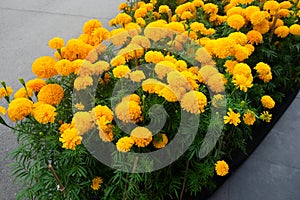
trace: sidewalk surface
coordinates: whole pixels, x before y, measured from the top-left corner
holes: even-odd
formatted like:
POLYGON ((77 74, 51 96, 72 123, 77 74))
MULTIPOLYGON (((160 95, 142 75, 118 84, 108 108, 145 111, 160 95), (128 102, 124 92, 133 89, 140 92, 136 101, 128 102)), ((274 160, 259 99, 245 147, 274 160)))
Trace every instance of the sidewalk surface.
MULTIPOLYGON (((46 55, 52 55, 53 51, 47 46, 48 40, 56 36, 64 38, 66 41, 72 38, 78 37, 84 22, 92 18, 99 19, 108 29, 108 21, 118 13, 118 4, 126 0, 79 0, 73 1, 51 0, 0 0, 0 81, 5 80, 7 84, 16 90, 21 87, 18 78, 23 77, 25 81, 34 78, 31 68, 31 64, 36 58, 46 55)), ((250 157, 246 161, 225 183, 210 199, 213 200, 262 200, 292 200, 299 199, 300 193, 300 120, 300 93, 273 129, 250 157)), ((11 162, 7 157, 9 151, 16 147, 16 139, 12 132, 8 129, 0 125, 0 200, 14 200, 19 187, 13 184, 13 179, 10 175, 10 171, 7 165, 11 162)))

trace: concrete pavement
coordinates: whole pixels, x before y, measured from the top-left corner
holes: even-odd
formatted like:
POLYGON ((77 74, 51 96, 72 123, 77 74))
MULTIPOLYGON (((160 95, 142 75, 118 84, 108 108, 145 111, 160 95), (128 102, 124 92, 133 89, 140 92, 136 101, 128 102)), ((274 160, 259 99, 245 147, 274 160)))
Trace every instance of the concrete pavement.
MULTIPOLYGON (((56 36, 62 37, 66 40, 79 36, 82 26, 88 19, 95 18, 101 20, 104 26, 108 27, 107 23, 111 17, 115 16, 118 12, 118 5, 124 0, 79 0, 73 1, 51 0, 46 0, 42 1, 38 0, 0 0, 0 81, 5 80, 7 84, 17 90, 21 85, 17 82, 18 78, 22 77, 26 80, 33 78, 34 76, 31 71, 31 64, 38 57, 45 55, 52 55, 53 52, 47 45, 48 40, 56 36)), ((221 199, 230 200, 240 200, 267 199, 277 200, 298 199, 300 195, 299 189, 300 183, 300 159, 299 155, 300 149, 300 135, 298 130, 300 129, 300 94, 289 109, 276 125, 266 138, 255 151, 239 169, 211 198, 211 200, 217 200, 221 199)), ((18 191, 18 187, 13 185, 12 178, 9 174, 9 170, 7 166, 11 161, 5 157, 16 145, 15 137, 9 129, 0 126, 0 200, 10 200, 15 199, 15 195, 18 191)))

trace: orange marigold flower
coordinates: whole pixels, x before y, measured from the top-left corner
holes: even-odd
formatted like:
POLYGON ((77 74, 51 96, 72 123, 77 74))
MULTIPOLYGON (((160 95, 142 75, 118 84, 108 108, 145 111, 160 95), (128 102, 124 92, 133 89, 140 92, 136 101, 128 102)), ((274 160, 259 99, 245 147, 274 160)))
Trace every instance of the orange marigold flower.
POLYGON ((130 151, 130 150, 134 143, 134 140, 130 137, 126 136, 121 138, 117 141, 116 146, 117 150, 121 152, 126 152, 130 151))
POLYGON ((224 116, 224 124, 234 124, 232 125, 236 126, 241 122, 240 117, 240 113, 238 113, 232 112, 234 111, 230 108, 229 107, 229 112, 227 112, 227 116, 224 116))
POLYGON ((256 120, 256 117, 253 111, 249 110, 247 110, 245 114, 244 112, 243 119, 244 123, 250 126, 251 125, 253 125, 256 120))
POLYGON ((101 185, 103 182, 102 178, 100 177, 95 177, 95 179, 94 177, 92 181, 91 188, 94 190, 99 190, 101 186, 101 185))
POLYGON ((58 60, 60 61, 56 62, 55 67, 56 71, 60 74, 64 76, 67 76, 74 72, 74 69, 71 64, 71 61, 70 61, 66 59, 61 59, 63 60, 58 60))
POLYGON ((262 34, 264 34, 268 32, 270 28, 269 21, 266 19, 265 18, 262 22, 253 26, 253 29, 261 33, 262 34))
POLYGON ((31 113, 32 115, 39 123, 44 124, 50 123, 54 123, 55 117, 57 113, 55 111, 56 109, 52 105, 46 104, 42 102, 38 102, 34 104, 33 103, 33 108, 31 113))
POLYGON ((227 60, 224 65, 226 68, 226 72, 233 73, 234 68, 238 62, 233 60, 227 60))
POLYGON ((289 1, 283 1, 279 3, 280 8, 283 9, 289 9, 294 5, 289 1))
POLYGON ((262 43, 263 39, 263 37, 261 33, 260 32, 255 30, 253 30, 249 31, 246 35, 248 40, 251 44, 255 44, 253 43, 257 44, 262 43))
POLYGON ((120 3, 118 9, 119 7, 120 12, 122 10, 125 10, 129 8, 129 5, 125 2, 121 2, 123 3, 120 3))
POLYGON ((208 79, 207 83, 209 87, 213 92, 218 93, 222 92, 226 89, 225 88, 223 80, 224 75, 219 73, 218 73, 214 75, 208 79))
POLYGON ((48 84, 42 88, 37 96, 38 97, 38 101, 46 103, 52 105, 57 105, 60 103, 64 96, 64 91, 62 87, 60 85, 56 84, 48 84))
POLYGON ((294 24, 290 26, 289 29, 290 33, 293 35, 300 36, 300 25, 298 24, 294 24))
POLYGON ((59 49, 63 47, 64 45, 64 41, 63 39, 58 37, 56 37, 52 38, 51 40, 49 40, 48 44, 51 49, 59 49))
POLYGON ((32 72, 38 76, 38 77, 43 78, 49 78, 53 76, 57 75, 57 70, 55 69, 55 65, 56 61, 53 57, 47 56, 43 56, 39 58, 38 58, 33 62, 32 67, 32 72))
POLYGON ((191 91, 189 92, 188 92, 182 97, 181 102, 181 107, 185 110, 191 113, 196 114, 200 114, 200 113, 205 111, 204 108, 207 104, 207 99, 205 95, 201 92, 197 91, 191 91))
POLYGON ((75 128, 68 128, 62 133, 59 139, 59 141, 63 143, 62 148, 68 149, 75 150, 76 146, 82 143, 82 138, 79 134, 78 130, 75 128))
POLYGON ((30 80, 26 83, 26 87, 34 91, 35 92, 39 92, 41 88, 45 86, 46 85, 46 81, 42 79, 38 78, 30 80))
POLYGON ((229 171, 229 167, 227 163, 223 160, 219 161, 217 161, 215 165, 215 170, 218 176, 223 176, 227 175, 229 171))
POLYGON ((277 28, 276 28, 274 32, 278 37, 283 38, 287 37, 290 31, 288 27, 286 26, 281 26, 277 28))
POLYGON ((177 92, 177 88, 174 89, 166 85, 163 85, 163 87, 159 89, 158 88, 160 87, 156 87, 156 89, 155 93, 157 93, 159 97, 160 96, 164 98, 169 102, 175 102, 179 100, 180 98, 180 97, 177 92))
POLYGON ((240 30, 245 24, 245 20, 243 16, 236 14, 234 15, 233 15, 227 18, 227 22, 229 26, 237 30, 240 30))
POLYGON ((89 21, 85 22, 84 26, 83 27, 83 33, 86 34, 91 34, 94 30, 94 29, 102 27, 102 23, 99 20, 95 19, 90 19, 89 21))
POLYGON ((125 30, 127 30, 129 35, 132 37, 137 36, 142 32, 141 27, 136 23, 131 22, 131 23, 126 24, 125 26, 125 30))
POLYGON ((233 56, 235 53, 235 48, 236 44, 235 44, 234 40, 227 38, 219 38, 215 41, 215 45, 214 54, 218 57, 223 59, 229 56, 233 56))
POLYGON ((109 32, 106 28, 101 27, 99 28, 94 29, 91 35, 91 40, 90 44, 94 46, 99 45, 102 41, 106 40, 110 37, 110 33, 109 32))
POLYGON ((134 141, 134 144, 138 146, 139 147, 144 147, 148 145, 149 145, 152 140, 152 133, 147 128, 143 127, 136 127, 136 128, 132 130, 130 134, 130 139, 131 137, 134 141))
POLYGON ((7 110, 8 116, 9 117, 11 121, 15 122, 21 120, 22 120, 30 114, 32 110, 33 104, 33 102, 26 98, 19 98, 11 101, 9 105, 7 110))
POLYGON ((144 7, 140 7, 142 8, 139 8, 135 11, 134 16, 135 19, 140 18, 144 18, 147 14, 148 12, 146 8, 144 7))
POLYGON ((166 134, 158 134, 153 138, 153 142, 152 142, 154 147, 158 149, 164 148, 167 144, 168 142, 168 138, 166 134))
POLYGON ((274 108, 275 104, 275 102, 269 95, 265 95, 261 97, 261 102, 265 108, 271 109, 274 108))

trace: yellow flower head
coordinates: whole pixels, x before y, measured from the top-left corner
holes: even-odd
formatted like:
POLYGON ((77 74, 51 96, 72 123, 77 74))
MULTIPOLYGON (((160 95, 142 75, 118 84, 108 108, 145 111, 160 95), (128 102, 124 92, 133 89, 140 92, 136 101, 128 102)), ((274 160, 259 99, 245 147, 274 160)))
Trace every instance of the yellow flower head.
POLYGON ((159 51, 147 51, 145 55, 145 61, 151 63, 149 62, 155 63, 155 64, 160 62, 164 60, 164 55, 159 51))
POLYGON ((246 35, 249 42, 249 43, 253 44, 257 44, 262 43, 263 39, 263 38, 262 34, 258 31, 254 30, 250 30, 252 31, 249 31, 246 35))
POLYGON ((126 152, 130 151, 130 150, 134 143, 134 140, 130 137, 126 136, 121 138, 117 141, 116 146, 117 150, 121 152, 126 152))
POLYGON ((272 0, 270 1, 266 1, 264 4, 263 8, 264 10, 269 12, 271 15, 275 15, 278 10, 279 10, 280 6, 280 4, 276 1, 272 0))
POLYGON ((116 46, 120 46, 124 44, 127 40, 129 36, 128 31, 123 28, 117 28, 119 29, 114 29, 110 32, 111 38, 110 36, 110 41, 116 46))
POLYGON ((251 125, 253 125, 256 120, 256 117, 253 111, 249 110, 248 109, 246 113, 244 113, 243 118, 244 123, 250 126, 251 125))
POLYGON ((250 20, 251 15, 255 12, 260 11, 260 8, 256 6, 247 6, 246 8, 242 10, 242 13, 246 20, 247 19, 249 22, 250 20))
POLYGON ((141 102, 140 97, 136 94, 133 94, 126 96, 122 98, 123 103, 125 101, 134 101, 138 103, 139 105, 141 102))
POLYGON ((153 143, 152 141, 154 147, 158 149, 164 148, 167 144, 168 142, 168 138, 166 134, 160 134, 156 135, 153 139, 153 143))
POLYGON ((261 113, 260 118, 261 119, 264 121, 269 122, 270 122, 272 118, 272 114, 271 114, 267 111, 263 111, 263 113, 261 113))
POLYGON ((274 108, 275 104, 275 102, 269 95, 265 95, 261 97, 261 102, 265 108, 270 109, 274 108))
POLYGON ((63 47, 64 45, 64 41, 63 39, 58 37, 56 37, 52 38, 51 40, 49 40, 48 44, 51 49, 59 49, 63 47))
POLYGON ((262 23, 265 19, 269 17, 269 14, 265 11, 256 11, 252 13, 250 17, 250 20, 253 25, 257 25, 262 23))
POLYGON ((58 60, 60 61, 56 62, 55 67, 56 71, 60 74, 64 76, 67 76, 74 72, 74 68, 72 66, 70 61, 66 59, 61 59, 63 60, 58 60))
POLYGON ((144 72, 141 70, 136 70, 134 71, 129 73, 129 77, 131 81, 136 82, 140 82, 144 79, 146 78, 144 72))
POLYGON ((137 36, 142 32, 141 27, 136 23, 131 22, 131 23, 126 24, 125 26, 125 30, 127 30, 129 35, 132 37, 137 36))
POLYGON ((226 68, 226 72, 233 73, 234 68, 238 62, 233 60, 227 60, 224 65, 226 68))
POLYGON ((102 27, 102 23, 98 20, 96 19, 92 19, 86 22, 85 23, 83 27, 83 33, 86 34, 91 34, 94 30, 94 29, 102 27))
POLYGON ((240 113, 237 113, 233 112, 231 108, 229 108, 229 112, 227 112, 227 116, 224 116, 224 124, 233 124, 235 126, 239 126, 237 125, 241 122, 240 117, 240 113))
POLYGON ((153 94, 154 93, 157 91, 156 88, 162 86, 163 84, 163 83, 155 79, 153 79, 149 78, 142 82, 142 87, 143 91, 153 94))
POLYGON ((217 93, 224 92, 225 88, 223 80, 224 75, 219 73, 218 73, 214 75, 208 79, 207 83, 209 87, 213 92, 217 93))
POLYGON ((57 75, 57 70, 55 69, 55 65, 56 61, 53 57, 47 56, 43 56, 39 58, 38 58, 33 62, 32 67, 32 72, 36 75, 41 78, 50 78, 53 76, 57 75))
POLYGON ((214 14, 218 13, 218 6, 212 3, 206 3, 205 5, 204 3, 203 9, 205 13, 210 14, 214 14))
POLYGON ((293 35, 300 36, 300 25, 298 24, 294 24, 290 26, 289 29, 290 33, 293 35))
POLYGON ((33 102, 26 98, 19 98, 11 101, 9 105, 7 110, 8 116, 9 117, 11 121, 15 122, 21 120, 22 120, 31 113, 33 105, 33 102))
POLYGON ((159 13, 168 13, 170 9, 168 5, 161 5, 159 8, 159 13))
POLYGON ((95 179, 94 177, 92 181, 91 188, 94 190, 99 190, 101 186, 101 185, 103 182, 102 178, 100 177, 95 177, 95 179))
POLYGON ((163 20, 157 20, 157 21, 149 23, 146 27, 144 31, 145 36, 150 39, 154 41, 155 42, 166 37, 168 32, 165 29, 167 22, 163 20))
POLYGON ((154 69, 156 73, 160 79, 164 79, 162 78, 165 77, 169 72, 177 70, 176 69, 176 65, 169 61, 162 61, 156 64, 154 69))
POLYGON ((96 120, 100 120, 100 118, 104 118, 106 122, 111 122, 113 119, 114 118, 113 113, 109 107, 105 106, 97 105, 97 106, 93 108, 93 113, 94 115, 96 120))
POLYGON ((269 21, 267 19, 263 19, 262 22, 253 26, 253 29, 261 33, 262 34, 264 34, 268 32, 270 28, 269 21))
POLYGON ((33 90, 29 88, 27 88, 27 91, 24 87, 22 88, 21 88, 17 91, 16 92, 14 95, 14 97, 15 99, 20 98, 27 98, 32 96, 33 94, 33 90))
POLYGON ((6 109, 2 106, 0 106, 0 113, 1 115, 5 115, 6 113, 6 109))
POLYGON ((122 101, 116 106, 115 111, 115 113, 117 117, 117 118, 126 123, 132 122, 134 123, 138 122, 142 120, 142 110, 139 104, 135 101, 122 101))
POLYGON ((134 16, 135 19, 142 18, 144 18, 147 14, 148 13, 147 8, 143 7, 142 7, 140 8, 139 8, 135 11, 134 16))
POLYGON ((50 123, 54 123, 55 117, 57 113, 55 111, 56 109, 52 105, 46 104, 42 102, 38 102, 33 105, 32 113, 31 113, 32 115, 39 123, 44 124, 50 123))
POLYGON ((87 87, 92 85, 93 84, 93 80, 91 76, 79 76, 75 79, 74 84, 74 88, 79 91, 80 90, 86 89, 87 87))
POLYGON ((227 38, 218 38, 215 42, 215 46, 214 53, 216 56, 223 59, 229 56, 233 56, 235 53, 235 44, 234 40, 227 38))
POLYGON ((277 28, 276 28, 274 32, 278 37, 283 38, 287 37, 290 31, 290 29, 286 26, 281 26, 277 28))
POLYGON ((85 59, 88 55, 90 51, 95 47, 91 46, 93 45, 87 44, 83 41, 79 39, 70 39, 67 43, 65 47, 61 49, 61 51, 62 57, 71 61, 73 61, 77 59, 85 59))
POLYGON ((93 115, 89 112, 86 112, 80 111, 75 113, 72 119, 72 123, 77 130, 79 135, 82 135, 86 133, 94 127, 93 115))
POLYGON ((9 96, 13 93, 13 89, 12 88, 7 86, 6 89, 2 87, 1 89, 0 87, 0 99, 2 99, 4 97, 9 96))
POLYGON ((143 127, 136 127, 136 128, 132 130, 130 134, 130 139, 131 137, 134 141, 134 144, 138 146, 139 147, 144 147, 148 145, 149 145, 152 140, 152 134, 147 128, 143 127))
POLYGON ((219 161, 217 161, 215 165, 215 170, 218 176, 223 176, 227 175, 229 171, 229 167, 227 163, 223 160, 219 161))
POLYGON ((102 27, 98 28, 94 29, 94 30, 91 35, 91 40, 90 44, 94 46, 99 45, 102 41, 107 40, 110 36, 110 34, 108 30, 102 27))
POLYGON ((200 114, 200 113, 205 111, 204 108, 207 104, 207 99, 205 95, 201 92, 197 91, 190 91, 183 96, 181 100, 181 107, 185 110, 191 113, 196 114, 200 114))
POLYGON ((57 105, 60 103, 64 96, 64 91, 62 87, 60 85, 56 84, 48 84, 42 88, 37 96, 38 97, 38 101, 46 103, 52 105, 57 105))
POLYGON ((76 146, 82 143, 82 138, 79 134, 78 130, 75 128, 67 128, 61 135, 59 139, 59 141, 63 143, 62 148, 68 149, 75 150, 76 146))
POLYGON ((114 77, 119 78, 123 77, 131 71, 129 67, 126 65, 121 65, 117 66, 117 67, 113 69, 113 73, 114 77))
POLYGON ((38 78, 30 80, 26 83, 26 87, 29 89, 33 90, 35 92, 39 92, 43 86, 44 87, 46 85, 46 81, 42 79, 38 78))
POLYGON ((126 2, 121 2, 123 3, 120 3, 118 8, 119 8, 120 11, 125 10, 126 10, 130 7, 129 6, 126 2))
POLYGON ((174 89, 169 86, 165 85, 164 84, 162 88, 156 87, 156 89, 155 93, 157 93, 159 97, 160 96, 164 98, 169 102, 175 102, 179 100, 180 98, 180 97, 177 92, 176 90, 177 88, 174 89))
POLYGON ((240 30, 245 24, 245 20, 243 16, 238 14, 234 14, 236 15, 233 15, 227 18, 227 22, 229 26, 237 30, 240 30))
POLYGON ((216 108, 224 107, 225 105, 226 100, 225 102, 225 96, 220 94, 216 94, 215 96, 214 94, 212 101, 212 105, 216 108))
POLYGON ((138 35, 134 37, 133 37, 131 41, 131 44, 136 44, 144 48, 144 49, 148 49, 152 46, 151 45, 150 41, 147 37, 138 35))
POLYGON ((251 74, 251 68, 245 63, 240 63, 236 64, 233 70, 234 77, 236 75, 244 75, 245 77, 249 77, 251 74))
POLYGON ((142 27, 145 27, 146 25, 146 21, 142 18, 141 17, 136 19, 136 23, 142 27))
POLYGON ((125 56, 120 55, 118 56, 117 56, 112 59, 110 63, 112 66, 116 66, 123 65, 127 62, 126 61, 124 57, 125 56))
POLYGON ((259 64, 258 62, 254 68, 257 72, 258 73, 258 77, 265 82, 269 82, 272 78, 272 75, 271 68, 268 64, 261 62, 259 62, 259 64))
POLYGON ((247 92, 249 87, 250 89, 253 85, 252 83, 253 81, 253 77, 250 73, 250 77, 249 75, 248 77, 244 75, 237 74, 235 75, 234 76, 232 82, 233 82, 235 86, 244 92, 247 92))

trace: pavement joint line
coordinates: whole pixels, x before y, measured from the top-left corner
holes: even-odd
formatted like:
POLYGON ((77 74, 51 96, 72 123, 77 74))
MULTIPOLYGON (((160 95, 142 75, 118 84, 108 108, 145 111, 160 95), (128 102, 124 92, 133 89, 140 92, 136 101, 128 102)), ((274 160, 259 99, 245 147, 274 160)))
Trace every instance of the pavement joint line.
POLYGON ((5 7, 0 7, 1 10, 8 10, 21 12, 25 12, 36 13, 45 14, 56 15, 69 16, 85 18, 94 19, 104 19, 109 20, 112 18, 102 17, 90 16, 84 15, 80 15, 70 14, 60 13, 45 11, 34 10, 26 9, 21 9, 5 7))
POLYGON ((276 162, 270 160, 265 158, 263 159, 262 160, 261 156, 256 155, 252 155, 254 158, 262 162, 269 163, 275 165, 284 167, 293 169, 300 170, 300 167, 292 166, 276 162))

